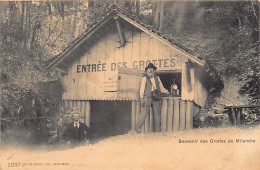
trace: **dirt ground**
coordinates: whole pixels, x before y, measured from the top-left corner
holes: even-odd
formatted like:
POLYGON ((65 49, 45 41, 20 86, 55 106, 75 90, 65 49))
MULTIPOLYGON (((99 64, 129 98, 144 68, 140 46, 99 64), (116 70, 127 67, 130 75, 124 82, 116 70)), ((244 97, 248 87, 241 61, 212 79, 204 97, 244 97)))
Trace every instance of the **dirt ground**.
POLYGON ((4 170, 36 170, 34 169, 54 170, 58 169, 65 170, 78 170, 82 169, 93 170, 111 169, 148 170, 186 169, 195 170, 234 170, 245 169, 260 170, 260 126, 251 128, 220 128, 196 129, 188 131, 160 133, 138 134, 129 134, 108 138, 91 145, 78 147, 73 149, 69 149, 56 151, 36 150, 31 150, 20 148, 10 148, 1 150, 1 168, 4 170), (195 143, 180 143, 179 140, 183 142, 197 142, 195 143), (241 142, 236 141, 236 139, 241 139, 241 142), (228 143, 232 141, 233 139, 233 143, 228 143))

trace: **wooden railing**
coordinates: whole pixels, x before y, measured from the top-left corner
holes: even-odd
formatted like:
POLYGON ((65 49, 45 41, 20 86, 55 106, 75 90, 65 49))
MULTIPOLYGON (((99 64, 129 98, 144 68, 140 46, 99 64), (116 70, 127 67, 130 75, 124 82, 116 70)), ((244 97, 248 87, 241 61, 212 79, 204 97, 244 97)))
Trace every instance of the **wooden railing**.
MULTIPOLYGON (((229 118, 231 123, 236 126, 238 125, 238 126, 242 124, 245 124, 245 117, 242 113, 243 108, 244 109, 251 108, 251 109, 254 108, 260 108, 260 107, 259 103, 258 105, 248 105, 232 106, 227 106, 223 108, 227 110, 223 112, 226 113, 228 113, 229 118)), ((258 114, 260 114, 259 112, 258 114)))
MULTIPOLYGON (((180 100, 180 97, 164 97, 162 98, 161 107, 161 132, 177 131, 181 130, 192 129, 193 127, 193 114, 196 106, 195 106, 193 102, 189 101, 184 101, 180 100)), ((141 109, 140 102, 136 101, 132 101, 132 130, 136 129, 135 128, 136 122, 140 113, 141 109)), ((142 129, 143 134, 144 133, 153 132, 154 127, 152 126, 154 125, 153 120, 153 111, 151 106, 150 110, 150 114, 146 119, 142 129)))

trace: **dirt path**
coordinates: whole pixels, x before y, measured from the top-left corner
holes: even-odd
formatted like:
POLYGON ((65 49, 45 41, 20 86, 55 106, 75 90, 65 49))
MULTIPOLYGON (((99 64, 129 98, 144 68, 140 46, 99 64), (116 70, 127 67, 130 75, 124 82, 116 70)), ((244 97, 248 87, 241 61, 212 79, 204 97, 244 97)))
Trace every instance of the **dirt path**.
POLYGON ((54 170, 58 169, 67 170, 65 169, 73 170, 88 169, 92 170, 113 169, 130 169, 134 170, 139 169, 161 169, 165 170, 170 169, 212 170, 233 169, 248 169, 256 170, 260 169, 260 126, 253 129, 224 128, 210 129, 198 129, 190 131, 165 133, 157 133, 133 135, 123 135, 106 139, 96 144, 60 151, 54 151, 50 152, 44 151, 32 151, 20 149, 9 149, 2 151, 1 158, 1 166, 3 170, 9 169, 20 170, 35 169, 54 170), (179 139, 183 142, 195 142, 193 143, 179 143, 179 139), (13 163, 20 163, 17 168, 13 163), (236 139, 242 139, 242 142, 237 142, 236 139), (229 143, 232 139, 234 143, 229 143))

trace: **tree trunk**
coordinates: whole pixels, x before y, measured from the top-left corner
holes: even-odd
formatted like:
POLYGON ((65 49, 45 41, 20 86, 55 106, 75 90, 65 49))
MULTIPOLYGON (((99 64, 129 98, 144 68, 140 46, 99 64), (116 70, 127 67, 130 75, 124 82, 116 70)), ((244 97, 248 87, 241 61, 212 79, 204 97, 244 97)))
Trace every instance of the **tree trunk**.
POLYGON ((33 47, 33 45, 35 38, 36 31, 38 26, 37 27, 38 23, 37 21, 36 21, 32 31, 32 37, 31 42, 28 48, 28 49, 32 49, 33 47))
POLYGON ((24 43, 26 48, 29 49, 30 49, 30 45, 31 45, 30 41, 31 31, 31 20, 30 11, 31 5, 30 3, 32 2, 26 2, 26 9, 25 7, 26 11, 25 23, 24 36, 24 43))
POLYGON ((139 17, 140 13, 140 0, 136 0, 136 13, 139 17))
MULTIPOLYGON (((11 18, 9 24, 12 24, 13 23, 13 19, 15 19, 15 2, 11 2, 11 0, 8 4, 9 11, 9 15, 8 18, 11 18)), ((9 36, 9 40, 11 41, 15 40, 15 39, 17 35, 15 34, 10 35, 12 34, 7 35, 9 36)))
POLYGON ((160 16, 159 31, 162 32, 163 32, 164 26, 164 17, 165 19, 164 14, 164 1, 161 1, 160 10, 160 16))
POLYGON ((160 5, 161 7, 161 2, 159 1, 157 2, 156 3, 155 14, 154 23, 155 29, 159 29, 160 23, 160 12, 161 8, 160 5))
MULTIPOLYGON (((23 37, 24 33, 24 30, 23 32, 24 26, 24 15, 25 11, 24 13, 25 9, 25 2, 21 2, 22 7, 21 16, 20 29, 19 28, 20 33, 20 37, 21 39, 19 40, 23 41, 24 35, 23 37)), ((25 47, 25 44, 24 45, 25 47)))
POLYGON ((62 18, 63 20, 64 18, 64 2, 60 1, 58 1, 56 2, 57 6, 57 7, 59 14, 62 18))
POLYGON ((52 21, 52 8, 50 2, 46 1, 46 5, 48 8, 48 12, 49 26, 49 36, 51 33, 51 27, 52 23, 51 25, 52 21))
POLYGON ((46 5, 48 8, 48 15, 51 16, 52 14, 51 6, 50 2, 46 1, 46 5))
POLYGON ((68 41, 73 41, 75 37, 75 32, 77 24, 77 12, 74 11, 71 17, 71 23, 70 36, 70 40, 68 41))
POLYGON ((152 2, 152 15, 153 23, 151 24, 155 25, 155 21, 156 7, 156 1, 154 0, 152 2))
POLYGON ((124 3, 124 8, 128 9, 131 13, 132 12, 131 5, 131 1, 129 0, 125 0, 124 3))
POLYGON ((81 13, 80 12, 76 12, 76 18, 75 22, 76 20, 75 27, 74 38, 78 37, 78 35, 79 35, 81 31, 81 27, 83 26, 83 19, 81 17, 81 13))

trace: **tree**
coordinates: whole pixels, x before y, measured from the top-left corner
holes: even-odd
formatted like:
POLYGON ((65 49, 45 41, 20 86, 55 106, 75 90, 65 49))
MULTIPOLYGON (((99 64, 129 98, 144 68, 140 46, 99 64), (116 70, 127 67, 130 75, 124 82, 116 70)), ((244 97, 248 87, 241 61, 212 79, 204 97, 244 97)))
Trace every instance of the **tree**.
POLYGON ((155 0, 153 3, 152 12, 153 12, 152 17, 153 15, 153 25, 155 28, 156 29, 160 31, 161 32, 163 32, 164 28, 164 3, 166 3, 162 0, 158 1, 155 0))

